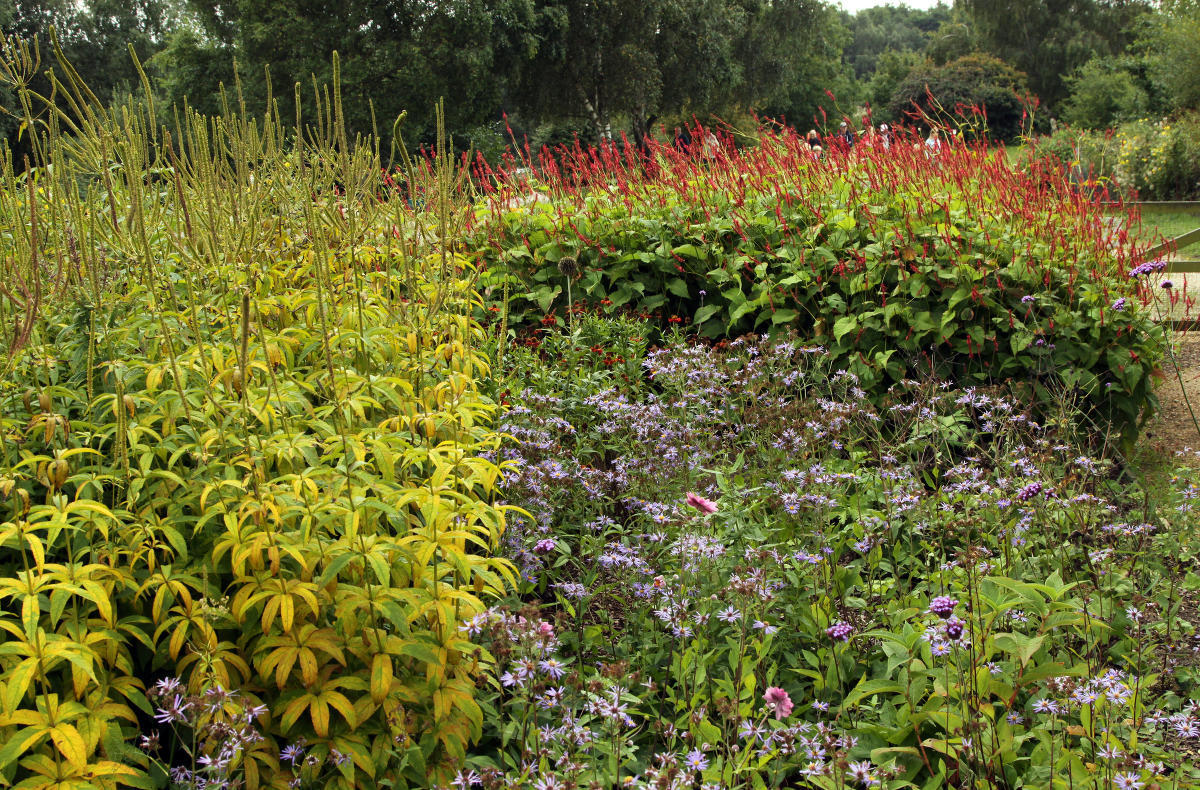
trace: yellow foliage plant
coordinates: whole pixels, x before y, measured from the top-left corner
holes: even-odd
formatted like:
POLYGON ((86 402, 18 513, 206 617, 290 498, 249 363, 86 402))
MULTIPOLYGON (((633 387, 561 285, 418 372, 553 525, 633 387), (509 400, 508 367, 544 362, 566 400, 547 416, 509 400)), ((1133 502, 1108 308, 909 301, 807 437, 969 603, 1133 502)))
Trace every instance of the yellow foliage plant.
POLYGON ((506 522, 496 491, 494 408, 476 385, 489 369, 473 318, 475 273, 454 242, 464 220, 463 181, 444 143, 429 163, 406 162, 397 188, 372 137, 347 139, 335 74, 332 90, 312 86, 313 121, 248 116, 235 86, 222 117, 204 118, 185 107, 161 114, 151 92, 118 108, 101 107, 57 49, 52 93, 38 94, 32 77, 43 70, 38 43, 6 40, 0 74, 18 93, 30 158, 0 162, 0 383, 0 787, 81 789, 186 785, 197 777, 242 782, 251 790, 299 781, 337 788, 426 786, 444 782, 482 728, 475 686, 489 659, 459 627, 514 581, 512 568, 492 555, 506 522))

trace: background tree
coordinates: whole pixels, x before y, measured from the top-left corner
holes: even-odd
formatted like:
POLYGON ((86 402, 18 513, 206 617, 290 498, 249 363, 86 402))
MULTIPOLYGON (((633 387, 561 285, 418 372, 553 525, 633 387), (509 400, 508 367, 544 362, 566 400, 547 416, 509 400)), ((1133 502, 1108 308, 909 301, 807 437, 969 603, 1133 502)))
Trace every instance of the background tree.
MULTIPOLYGON (((890 103, 898 88, 910 74, 919 69, 928 69, 933 67, 933 63, 924 55, 915 51, 886 51, 878 58, 875 72, 871 77, 866 89, 866 96, 873 110, 873 119, 876 123, 883 122, 893 123, 902 119, 893 114, 890 103)), ((910 108, 905 106, 905 113, 910 108)))
POLYGON ((830 6, 815 0, 747 0, 747 6, 753 9, 747 33, 741 42, 739 58, 745 65, 747 104, 770 116, 781 116, 798 125, 808 125, 819 112, 836 119, 842 116, 842 109, 857 98, 851 67, 843 62, 841 53, 850 40, 850 32, 843 24, 839 13, 830 6))
POLYGON ((23 38, 38 37, 45 57, 50 55, 48 40, 50 28, 56 29, 65 54, 85 78, 89 86, 102 101, 108 101, 118 94, 140 89, 140 82, 129 52, 130 45, 143 63, 152 57, 163 45, 165 33, 177 20, 179 9, 169 0, 87 0, 83 2, 63 0, 9 0, 0 4, 0 24, 5 35, 16 35, 23 38))
MULTIPOLYGON (((1006 140, 1015 138, 1020 134, 1023 111, 1022 98, 1027 89, 1025 76, 1000 60, 985 54, 976 54, 960 58, 942 66, 929 65, 914 70, 898 86, 889 103, 889 112, 895 117, 928 118, 936 123, 959 128, 974 111, 986 113, 987 131, 990 136, 1006 140)), ((967 128, 968 133, 984 130, 967 128)))
POLYGON ((1092 59, 1082 66, 1067 81, 1070 94, 1063 107, 1062 119, 1071 124, 1091 129, 1109 128, 1120 122, 1143 117, 1150 106, 1150 98, 1129 66, 1130 57, 1102 57, 1092 59))
POLYGON ((1029 86, 1053 112, 1068 94, 1067 78, 1079 67, 1097 55, 1117 55, 1133 40, 1137 18, 1154 10, 1149 0, 1022 0, 1016 3, 1005 0, 958 0, 968 17, 975 36, 982 49, 1009 63, 1028 75, 1029 86))
POLYGON ((1162 0, 1162 13, 1149 19, 1144 42, 1150 74, 1175 110, 1200 110, 1200 0, 1162 0))
POLYGON ((851 37, 844 50, 843 57, 853 68, 856 79, 866 80, 878 71, 880 58, 887 53, 924 52, 941 26, 951 20, 952 8, 942 2, 931 9, 916 9, 905 6, 881 5, 864 9, 853 15, 843 11, 840 20, 849 29, 851 37))
POLYGON ((319 0, 300 0, 282 5, 268 0, 191 0, 192 26, 176 32, 157 61, 169 97, 211 112, 221 83, 231 90, 232 62, 236 57, 243 91, 249 106, 262 107, 270 87, 285 119, 294 114, 293 85, 301 83, 301 103, 310 106, 316 101, 312 85, 332 82, 332 52, 338 51, 348 133, 389 132, 393 120, 405 109, 410 116, 403 133, 411 142, 432 139, 434 103, 445 96, 448 128, 468 130, 498 117, 508 83, 538 43, 538 18, 534 0, 445 0, 436 4, 403 0, 357 0, 332 6, 319 0))

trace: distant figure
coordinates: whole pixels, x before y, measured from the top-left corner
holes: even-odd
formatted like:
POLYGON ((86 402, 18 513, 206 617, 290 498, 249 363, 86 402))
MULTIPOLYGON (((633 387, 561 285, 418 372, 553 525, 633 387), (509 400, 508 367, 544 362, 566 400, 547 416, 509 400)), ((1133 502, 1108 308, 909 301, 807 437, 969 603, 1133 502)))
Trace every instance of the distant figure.
POLYGON ((690 133, 686 126, 682 128, 676 127, 674 131, 674 144, 675 148, 684 153, 689 153, 692 141, 690 133))
POLYGON ((815 129, 810 129, 807 134, 805 139, 811 150, 812 149, 820 149, 822 144, 821 137, 815 129))
POLYGON ((883 150, 890 150, 891 140, 891 131, 888 124, 884 123, 879 125, 878 139, 883 150))
POLYGON ((850 128, 847 122, 843 121, 840 125, 838 135, 847 148, 853 147, 855 143, 855 134, 850 128))
POLYGON ((938 155, 941 151, 942 147, 942 142, 936 128, 931 128, 929 136, 925 141, 926 155, 931 158, 938 155))
POLYGON ((705 158, 711 159, 716 157, 720 151, 721 147, 719 140, 713 132, 710 130, 705 133, 703 144, 703 154, 705 158))

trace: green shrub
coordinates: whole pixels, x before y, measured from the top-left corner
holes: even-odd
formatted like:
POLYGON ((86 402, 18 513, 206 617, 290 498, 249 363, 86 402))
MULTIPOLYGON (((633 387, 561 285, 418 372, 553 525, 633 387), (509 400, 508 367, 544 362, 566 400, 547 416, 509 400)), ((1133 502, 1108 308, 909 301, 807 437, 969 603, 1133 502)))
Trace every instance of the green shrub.
POLYGON ((1200 113, 1194 113, 1173 121, 1165 120, 1157 122, 1139 121, 1123 125, 1116 131, 1116 140, 1121 148, 1114 175, 1125 190, 1134 190, 1139 198, 1145 200, 1190 200, 1200 198, 1200 113))
POLYGON ((933 158, 898 142, 888 151, 861 145, 847 161, 834 157, 818 164, 795 137, 767 137, 759 147, 710 165, 662 156, 656 177, 639 181, 614 175, 611 184, 556 191, 553 200, 504 210, 499 199, 477 212, 476 242, 490 275, 492 297, 499 297, 502 278, 512 275, 509 320, 516 325, 559 322, 568 295, 609 312, 625 311, 666 324, 684 324, 710 339, 786 327, 826 343, 837 361, 877 392, 915 372, 930 372, 966 383, 1031 381, 1044 399, 1061 386, 1081 393, 1098 417, 1129 437, 1154 402, 1149 377, 1158 364, 1161 334, 1137 300, 1128 277, 1129 249, 1107 246, 1098 209, 1076 196, 1062 179, 1050 185, 1016 171, 988 152, 953 149, 933 158), (577 260, 578 275, 565 275, 556 264, 569 256, 577 260))
POLYGON ((1121 122, 1133 120, 1144 115, 1149 105, 1149 98, 1146 92, 1137 82, 1132 74, 1119 59, 1107 58, 1095 58, 1082 66, 1069 81, 1071 93, 1062 112, 1063 121, 1083 128, 1105 130, 1121 122))
POLYGON ((1200 114, 1194 113, 1172 120, 1149 121, 1145 119, 1128 122, 1109 132, 1083 130, 1067 128, 1036 142, 1036 155, 1053 157, 1071 172, 1076 182, 1089 179, 1117 196, 1133 200, 1191 200, 1200 198, 1200 114))
POLYGON ((916 113, 939 124, 957 126, 965 123, 964 118, 976 119, 986 114, 986 129, 972 129, 976 133, 1002 140, 1013 140, 1021 133, 1024 114, 1022 98, 1027 91, 1025 75, 1000 60, 984 54, 972 54, 954 60, 941 66, 916 67, 896 87, 888 103, 888 110, 892 117, 900 118, 916 113))

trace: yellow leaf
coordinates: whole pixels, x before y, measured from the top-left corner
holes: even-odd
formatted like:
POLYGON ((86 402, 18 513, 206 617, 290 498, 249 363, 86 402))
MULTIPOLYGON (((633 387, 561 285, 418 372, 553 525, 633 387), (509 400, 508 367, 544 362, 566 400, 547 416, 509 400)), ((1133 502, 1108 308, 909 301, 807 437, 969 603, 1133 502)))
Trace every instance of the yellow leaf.
POLYGON ((326 737, 328 733, 329 721, 330 717, 328 704, 323 699, 315 699, 310 706, 312 720, 315 733, 321 737, 326 737))
POLYGON ((372 669, 370 687, 371 698, 377 703, 382 702, 390 689, 393 675, 393 667, 391 657, 383 653, 374 655, 372 663, 372 669))
POLYGON ((60 723, 49 730, 51 737, 62 756, 75 767, 81 768, 87 765, 87 750, 84 740, 76 728, 70 724, 60 723))

